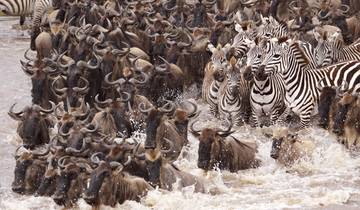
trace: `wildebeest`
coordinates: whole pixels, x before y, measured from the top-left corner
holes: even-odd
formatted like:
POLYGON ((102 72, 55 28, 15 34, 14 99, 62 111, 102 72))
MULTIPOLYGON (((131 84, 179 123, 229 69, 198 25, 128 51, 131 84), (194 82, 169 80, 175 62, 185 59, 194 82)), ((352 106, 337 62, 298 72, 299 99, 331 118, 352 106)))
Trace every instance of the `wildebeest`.
MULTIPOLYGON (((16 153, 16 164, 14 172, 14 180, 12 184, 12 190, 17 193, 24 194, 22 193, 33 194, 37 190, 40 185, 42 176, 45 172, 46 164, 46 158, 42 158, 50 151, 48 146, 46 152, 42 153, 35 151, 25 151, 21 153, 23 154, 17 155, 16 153)), ((16 150, 18 150, 22 147, 20 147, 16 150)))
POLYGON ((53 108, 47 109, 42 108, 38 105, 34 105, 31 107, 25 107, 22 111, 18 112, 14 112, 13 109, 16 104, 12 105, 8 113, 10 117, 19 122, 17 132, 22 139, 24 146, 30 148, 34 148, 35 146, 44 144, 49 142, 49 129, 53 124, 51 120, 49 119, 47 115, 53 112, 55 108, 55 103, 51 102, 53 108))
POLYGON ((91 173, 89 185, 84 194, 83 197, 88 204, 95 206, 104 205, 108 205, 114 207, 117 203, 121 204, 127 200, 132 200, 139 201, 141 197, 146 195, 148 191, 154 189, 143 179, 138 177, 132 176, 122 171, 123 167, 120 163, 116 162, 112 162, 100 161, 96 155, 92 157, 93 162, 98 164, 97 168, 91 173))
POLYGON ((91 172, 91 167, 88 165, 86 160, 84 161, 74 157, 64 156, 58 160, 58 164, 60 168, 59 172, 59 176, 57 177, 56 184, 56 189, 52 197, 55 203, 62 205, 68 208, 74 206, 79 198, 80 198, 86 187, 87 181, 91 172))
POLYGON ((260 165, 260 161, 255 157, 257 150, 257 145, 254 143, 249 143, 243 142, 230 135, 234 132, 232 130, 231 132, 232 124, 230 121, 230 126, 226 130, 206 128, 201 131, 194 128, 195 121, 190 125, 191 130, 194 135, 199 137, 198 160, 197 164, 199 168, 206 170, 211 170, 217 167, 220 169, 228 170, 231 172, 236 172, 240 170, 258 167, 260 165))
POLYGON ((154 186, 158 186, 163 189, 169 190, 173 190, 173 186, 179 179, 178 188, 180 189, 189 186, 194 185, 194 192, 200 192, 204 193, 206 192, 204 180, 191 174, 182 171, 172 164, 169 163, 163 158, 160 150, 156 148, 157 149, 147 149, 145 153, 146 161, 146 166, 148 171, 149 177, 149 182, 154 186))
POLYGON ((290 166, 302 159, 310 158, 315 148, 315 145, 313 141, 308 139, 300 139, 297 135, 290 132, 288 128, 281 128, 274 131, 272 139, 273 139, 271 152, 270 155, 273 159, 275 159, 280 163, 286 166, 290 166))

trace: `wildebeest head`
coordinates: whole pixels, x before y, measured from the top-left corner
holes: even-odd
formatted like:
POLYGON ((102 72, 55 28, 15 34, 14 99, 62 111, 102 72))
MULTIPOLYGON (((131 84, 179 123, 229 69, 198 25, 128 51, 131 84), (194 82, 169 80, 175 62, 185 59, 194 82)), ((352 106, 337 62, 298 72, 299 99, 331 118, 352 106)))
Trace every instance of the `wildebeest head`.
POLYGON ((106 196, 108 200, 115 200, 111 198, 115 196, 116 192, 113 192, 112 190, 114 186, 121 183, 112 183, 112 177, 116 175, 120 175, 123 167, 120 163, 116 162, 107 162, 99 159, 98 157, 99 153, 94 153, 91 158, 93 163, 98 164, 98 167, 91 172, 90 177, 90 181, 87 188, 84 193, 83 197, 86 202, 91 205, 98 205, 100 201, 99 194, 100 192, 102 197, 106 196))
POLYGON ((357 97, 352 95, 348 93, 345 93, 338 103, 338 108, 336 112, 336 114, 334 118, 333 131, 335 134, 339 135, 343 134, 345 121, 346 121, 348 113, 352 105, 353 104, 357 101, 357 97))
POLYGON ((85 187, 85 183, 89 173, 91 173, 92 170, 90 166, 79 159, 72 157, 66 156, 62 156, 58 161, 58 163, 60 170, 56 180, 56 188, 55 192, 53 196, 53 200, 59 205, 70 205, 76 202, 76 201, 81 195, 85 187))
POLYGON ((281 129, 275 133, 272 139, 273 140, 270 155, 273 159, 278 159, 280 155, 281 148, 287 143, 288 144, 292 144, 296 143, 297 139, 297 135, 290 132, 289 131, 287 128, 283 128, 285 129, 281 129))
POLYGON ((44 175, 42 178, 40 185, 36 192, 36 196, 50 196, 54 193, 56 185, 56 180, 58 175, 57 170, 57 163, 54 156, 49 156, 49 157, 47 160, 47 164, 48 164, 44 175))
MULTIPOLYGON (((31 193, 35 191, 39 186, 42 176, 45 170, 45 166, 46 162, 40 158, 45 155, 49 153, 49 146, 46 152, 39 153, 41 152, 31 151, 26 151, 19 155, 16 155, 16 164, 14 172, 14 180, 12 184, 12 190, 17 193, 31 193)), ((20 147, 16 150, 18 151, 20 147)))
POLYGON ((11 107, 8 113, 10 117, 15 120, 20 121, 17 131, 19 135, 22 139, 25 146, 31 148, 35 147, 37 145, 43 144, 49 142, 49 134, 48 129, 51 124, 50 120, 47 118, 47 114, 52 113, 55 108, 55 104, 51 102, 52 108, 47 110, 37 105, 33 105, 32 107, 26 107, 21 111, 17 113, 13 111, 15 104, 11 106, 11 107))
POLYGON ((160 176, 161 171, 160 169, 162 165, 162 159, 160 150, 156 149, 147 149, 145 153, 146 161, 145 159, 147 171, 149 176, 149 181, 151 185, 155 186, 159 186, 160 184, 160 176))
POLYGON ((212 168, 216 167, 217 160, 219 159, 221 147, 221 141, 223 141, 225 137, 229 136, 234 131, 231 131, 232 127, 232 123, 229 119, 229 125, 227 129, 226 130, 206 128, 201 131, 194 128, 195 121, 191 123, 190 127, 193 134, 199 137, 198 161, 198 163, 197 164, 199 168, 206 170, 212 169, 212 168))

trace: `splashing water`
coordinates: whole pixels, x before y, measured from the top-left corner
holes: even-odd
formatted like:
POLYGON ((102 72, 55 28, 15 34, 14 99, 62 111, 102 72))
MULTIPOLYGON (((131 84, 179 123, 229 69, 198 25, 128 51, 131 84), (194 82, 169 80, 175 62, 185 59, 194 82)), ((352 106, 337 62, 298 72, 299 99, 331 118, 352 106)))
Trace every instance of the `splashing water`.
MULTIPOLYGON (((117 205, 114 209, 200 209, 246 209, 250 210, 285 209, 360 209, 360 158, 352 155, 340 144, 336 141, 336 137, 319 128, 310 128, 301 132, 301 136, 312 140, 316 143, 316 148, 310 159, 299 161, 290 168, 286 168, 280 165, 270 157, 271 141, 263 135, 263 129, 255 129, 247 127, 236 128, 235 136, 242 140, 258 142, 258 157, 262 162, 261 167, 232 173, 225 171, 214 170, 206 173, 197 168, 197 154, 198 140, 189 133, 189 147, 185 148, 179 160, 174 163, 182 170, 204 178, 211 193, 207 194, 194 193, 191 186, 178 191, 168 192, 158 189, 152 191, 138 203, 133 201, 127 201, 121 205, 117 205)), ((12 24, 16 23, 18 19, 9 21, 0 18, 0 95, 2 99, 0 103, 0 138, 0 162, 1 166, 0 177, 0 209, 62 209, 53 202, 51 198, 46 198, 30 196, 21 196, 13 193, 10 188, 13 177, 13 171, 15 163, 13 155, 17 143, 16 128, 16 123, 7 117, 7 112, 12 103, 17 102, 20 108, 30 103, 30 80, 20 70, 19 60, 29 45, 29 40, 24 40, 24 32, 17 32, 10 29, 12 24)), ((204 110, 199 118, 201 126, 219 126, 220 122, 216 122, 208 112, 208 107, 200 103, 199 109, 204 110)), ((81 199, 78 203, 78 209, 92 209, 81 199)), ((193 88, 182 97, 188 98, 193 97, 198 90, 193 88)), ((108 206, 102 209, 113 209, 108 206)))

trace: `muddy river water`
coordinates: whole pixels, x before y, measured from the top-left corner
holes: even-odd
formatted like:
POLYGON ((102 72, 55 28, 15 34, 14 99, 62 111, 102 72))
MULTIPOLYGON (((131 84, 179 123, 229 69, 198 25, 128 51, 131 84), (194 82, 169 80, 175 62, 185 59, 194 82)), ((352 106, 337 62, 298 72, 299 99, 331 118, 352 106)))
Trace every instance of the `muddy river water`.
MULTIPOLYGON (((209 182, 209 186, 217 190, 213 195, 193 193, 193 187, 185 188, 180 191, 166 192, 159 190, 154 190, 142 199, 141 203, 130 201, 116 207, 116 209, 191 209, 195 210, 206 209, 272 210, 277 209, 350 209, 360 209, 360 157, 351 153, 338 143, 333 135, 319 128, 310 128, 303 131, 301 135, 314 141, 317 147, 311 158, 297 163, 291 168, 285 168, 277 164, 270 156, 271 141, 263 136, 263 130, 243 127, 238 129, 236 135, 241 139, 256 141, 259 146, 258 158, 262 160, 262 164, 260 168, 231 173, 224 171, 214 171, 206 173, 196 167, 198 142, 193 136, 189 136, 190 145, 184 158, 176 162, 177 166, 183 170, 202 177, 209 182)), ((29 36, 27 32, 12 30, 12 25, 18 22, 18 19, 0 17, 0 209, 62 209, 49 198, 44 198, 29 196, 19 196, 11 191, 15 161, 13 155, 17 144, 16 123, 8 117, 7 113, 11 105, 16 102, 18 109, 30 103, 30 79, 21 70, 19 60, 29 45, 29 36)), ((200 118, 202 126, 214 126, 213 117, 204 111, 200 118)), ((92 209, 81 199, 78 203, 78 209, 92 209)), ((200 104, 202 110, 207 110, 207 106, 200 104)), ((190 89, 188 95, 192 95, 190 89)))

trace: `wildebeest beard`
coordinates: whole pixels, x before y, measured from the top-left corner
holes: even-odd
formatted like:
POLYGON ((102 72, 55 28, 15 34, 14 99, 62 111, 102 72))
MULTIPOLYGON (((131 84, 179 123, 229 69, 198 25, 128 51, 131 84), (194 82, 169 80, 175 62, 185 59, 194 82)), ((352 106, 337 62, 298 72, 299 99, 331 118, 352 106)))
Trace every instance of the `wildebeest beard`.
POLYGON ((161 122, 161 119, 163 115, 164 114, 157 110, 152 110, 149 114, 149 115, 146 121, 146 125, 147 125, 146 129, 146 133, 145 148, 148 149, 152 149, 156 148, 156 143, 157 129, 159 126, 161 122))
MULTIPOLYGON (((103 171, 99 173, 96 171, 94 171, 91 176, 90 183, 89 182, 89 187, 86 191, 85 193, 87 197, 89 197, 96 198, 98 195, 100 189, 103 183, 106 176, 110 172, 106 171, 103 171)), ((86 202, 91 203, 95 202, 95 200, 91 200, 87 199, 86 202)))
POLYGON ((161 158, 157 159, 158 160, 152 161, 146 160, 147 164, 146 165, 148 166, 146 166, 148 173, 149 177, 149 181, 153 186, 157 186, 160 185, 160 168, 162 163, 161 162, 161 158))
POLYGON ((47 88, 45 85, 46 82, 45 81, 46 78, 41 79, 41 78, 38 79, 32 78, 32 88, 31 92, 32 96, 32 102, 35 104, 41 105, 41 101, 44 96, 44 89, 47 88))
POLYGON ((211 143, 204 143, 200 142, 199 144, 198 157, 198 166, 199 168, 207 170, 209 167, 209 165, 211 157, 211 143))

